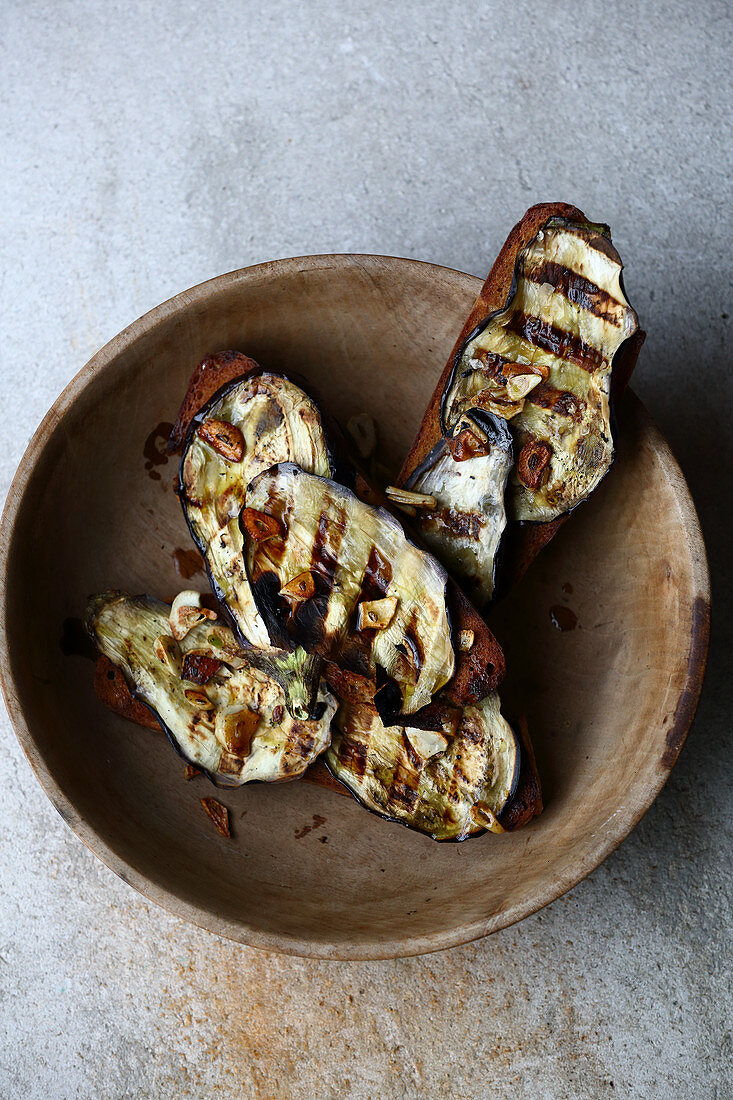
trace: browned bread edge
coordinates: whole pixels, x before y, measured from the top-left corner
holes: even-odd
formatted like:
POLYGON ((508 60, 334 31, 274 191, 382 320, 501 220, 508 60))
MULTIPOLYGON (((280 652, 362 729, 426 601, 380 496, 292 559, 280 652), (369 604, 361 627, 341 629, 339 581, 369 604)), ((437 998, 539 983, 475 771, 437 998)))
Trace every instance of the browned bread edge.
POLYGON ((215 354, 205 356, 193 372, 169 440, 169 451, 176 452, 181 448, 191 421, 196 414, 216 392, 219 388, 238 377, 261 372, 262 368, 256 361, 238 351, 226 350, 215 354))

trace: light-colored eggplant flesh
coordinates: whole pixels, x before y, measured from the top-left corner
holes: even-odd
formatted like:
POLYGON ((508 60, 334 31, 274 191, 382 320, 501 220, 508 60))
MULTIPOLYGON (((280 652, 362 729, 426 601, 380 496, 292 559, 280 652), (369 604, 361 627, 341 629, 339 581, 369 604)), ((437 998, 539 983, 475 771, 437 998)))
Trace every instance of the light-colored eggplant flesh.
POLYGON ((441 840, 461 840, 487 829, 502 832, 497 818, 516 788, 521 753, 516 735, 501 714, 498 697, 494 693, 475 706, 467 706, 461 711, 453 736, 396 726, 385 727, 372 706, 341 704, 334 720, 332 743, 325 758, 330 771, 370 810, 441 840))
POLYGON ((218 786, 236 787, 251 781, 277 781, 297 778, 330 743, 330 725, 336 703, 324 684, 319 687, 314 720, 295 720, 288 711, 286 694, 277 678, 250 663, 253 656, 273 661, 273 654, 262 655, 240 649, 231 630, 218 621, 200 623, 177 643, 170 634, 169 606, 148 596, 132 597, 114 591, 91 598, 87 611, 87 626, 100 651, 122 671, 133 695, 150 707, 183 758, 205 771, 218 786), (180 677, 187 654, 223 662, 207 683, 195 683, 180 677))
POLYGON ((453 459, 444 439, 433 450, 407 483, 406 488, 435 498, 435 507, 420 507, 413 523, 418 526, 422 540, 453 577, 460 582, 474 605, 480 608, 490 601, 494 590, 496 557, 506 525, 505 490, 512 463, 512 447, 492 446, 488 455, 470 458, 459 463, 453 459))
POLYGON ((455 437, 474 407, 483 407, 488 391, 523 367, 537 372, 536 380, 529 379, 526 395, 512 402, 507 395, 507 419, 514 438, 516 465, 508 489, 508 509, 511 520, 551 521, 575 507, 594 490, 611 465, 614 451, 610 415, 610 386, 613 358, 620 347, 637 329, 638 321, 621 288, 622 263, 604 227, 551 218, 517 259, 513 294, 507 307, 491 315, 461 351, 453 371, 442 409, 443 430, 448 438, 455 437), (527 484, 520 478, 522 447, 533 442, 549 446, 550 460, 537 484, 527 484))
POLYGON ((384 510, 364 504, 349 490, 329 480, 309 474, 293 464, 282 464, 258 476, 247 488, 246 507, 275 517, 281 535, 261 541, 245 535, 245 563, 257 606, 269 630, 270 642, 281 647, 298 644, 353 672, 372 678, 379 668, 399 691, 402 703, 399 713, 413 713, 425 706, 454 673, 455 660, 446 600, 446 573, 433 557, 410 543, 399 523, 384 510), (312 594, 299 602, 281 591, 292 581, 307 575, 312 594), (377 604, 375 612, 382 622, 371 630, 360 604, 377 604))
POLYGON ((267 633, 255 606, 243 567, 241 535, 238 520, 248 483, 260 472, 279 462, 292 461, 322 476, 331 476, 331 466, 318 408, 300 388, 282 376, 263 373, 230 383, 196 415, 186 441, 179 476, 179 494, 192 535, 205 560, 210 579, 220 601, 226 606, 243 638, 253 646, 265 648, 269 645, 267 633), (208 419, 233 425, 243 436, 243 453, 241 461, 228 460, 206 439, 200 428, 208 419))

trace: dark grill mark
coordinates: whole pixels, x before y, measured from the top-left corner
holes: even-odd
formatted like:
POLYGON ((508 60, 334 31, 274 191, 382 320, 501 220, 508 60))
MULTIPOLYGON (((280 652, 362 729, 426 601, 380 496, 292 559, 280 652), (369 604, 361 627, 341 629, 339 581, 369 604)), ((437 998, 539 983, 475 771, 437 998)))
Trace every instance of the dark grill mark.
POLYGON ((345 518, 341 510, 333 518, 324 510, 319 517, 313 543, 311 562, 311 569, 324 583, 320 588, 330 594, 338 565, 338 559, 337 554, 343 534, 345 518), (329 546, 329 541, 336 543, 329 546), (332 535, 331 541, 328 535, 332 535))
POLYGON ((557 328, 550 323, 519 311, 514 313, 506 326, 507 330, 526 340, 534 346, 549 352, 559 358, 571 361, 590 373, 605 364, 605 358, 600 351, 584 342, 580 337, 557 328))
MULTIPOLYGON (((281 583, 278 574, 272 571, 268 571, 252 578, 251 587, 254 601, 265 623, 272 644, 280 648, 287 649, 291 648, 291 640, 288 633, 287 627, 290 608, 287 602, 280 594, 281 583)), ((320 634, 316 640, 309 639, 302 644, 314 647, 320 640, 320 634)), ((311 602, 306 600, 306 605, 311 602)))
POLYGON ((583 238, 588 247, 601 253, 619 265, 621 264, 620 256, 609 238, 599 233, 583 234, 583 238))
POLYGON ((386 594, 393 577, 391 565, 383 556, 376 546, 372 547, 362 583, 362 590, 360 601, 379 599, 386 594))
POLYGON ((307 734, 296 738, 293 745, 293 749, 294 753, 306 759, 310 756, 315 744, 315 738, 311 735, 307 734))
POLYGON ((577 395, 569 391, 561 391, 547 382, 542 382, 528 394, 526 400, 532 404, 549 410, 579 422, 582 413, 585 408, 585 402, 577 395))
POLYGON ((261 414, 254 429, 254 439, 256 443, 266 434, 275 432, 282 424, 284 420, 284 415, 279 405, 278 406, 272 398, 261 414))
POLYGON ((338 552, 343 534, 345 522, 343 511, 334 508, 332 512, 322 511, 314 532, 311 556, 311 572, 315 588, 313 596, 286 610, 289 634, 307 648, 311 648, 326 656, 331 656, 334 639, 326 636, 324 625, 328 612, 329 602, 338 566, 338 552))
POLYGON ((411 652, 416 671, 418 675, 424 664, 425 660, 424 650, 420 640, 417 628, 417 608, 413 606, 409 623, 405 626, 404 639, 411 652))
POLYGON ((549 283, 572 303, 592 313, 605 321, 615 325, 619 325, 618 312, 622 305, 610 294, 588 279, 553 261, 544 261, 538 266, 523 273, 525 279, 537 284, 549 283))
MULTIPOLYGON (((502 372, 502 368, 508 361, 505 357, 483 348, 475 348, 470 355, 470 359, 477 360, 481 363, 480 371, 489 378, 501 376, 502 372)), ((462 372, 462 377, 469 378, 474 373, 474 369, 468 369, 462 372)))
POLYGON ((413 785, 414 779, 399 761, 398 763, 387 796, 387 806, 391 807, 397 805, 412 813, 417 801, 418 794, 417 790, 413 785))
POLYGON ((416 752, 407 735, 403 729, 402 736, 402 742, 404 751, 410 763, 416 770, 420 770, 422 766, 422 760, 418 753, 416 752))

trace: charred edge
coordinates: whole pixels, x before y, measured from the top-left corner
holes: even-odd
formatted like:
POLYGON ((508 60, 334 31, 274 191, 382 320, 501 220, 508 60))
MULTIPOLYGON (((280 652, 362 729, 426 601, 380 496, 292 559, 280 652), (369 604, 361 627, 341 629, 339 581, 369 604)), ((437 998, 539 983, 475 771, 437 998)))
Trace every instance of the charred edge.
POLYGON ((553 261, 544 261, 529 271, 523 270, 522 274, 527 281, 538 284, 549 283, 569 301, 603 320, 613 324, 617 323, 614 307, 622 305, 610 293, 600 288, 590 280, 553 261))
POLYGON ((396 681, 392 680, 381 666, 376 665, 376 689, 374 695, 374 705, 384 726, 400 724, 400 718, 408 719, 402 714, 403 706, 402 696, 399 686, 396 681))
POLYGON ((496 447, 511 454, 513 445, 512 436, 506 421, 485 409, 472 408, 464 415, 476 424, 479 429, 486 437, 490 447, 496 447))
POLYGON ((533 405, 547 409, 575 421, 579 421, 586 404, 584 400, 571 391, 563 391, 553 386, 548 382, 542 382, 526 396, 526 401, 533 405))
MULTIPOLYGON (((280 594, 281 584, 280 579, 276 573, 269 571, 262 574, 255 580, 248 576, 254 602, 265 624, 271 642, 275 647, 286 650, 291 650, 295 647, 287 628, 289 608, 285 600, 280 594)), ((307 641, 310 645, 311 638, 307 641)))
POLYGON ((703 682, 708 650, 710 626, 710 602, 702 597, 697 597, 693 604, 690 651, 688 657, 686 683, 678 702, 672 724, 666 736, 666 746, 661 759, 662 767, 668 771, 673 767, 684 743, 696 710, 703 682))
POLYGON ((577 336, 555 327, 549 322, 522 312, 517 312, 509 320, 506 329, 538 348, 547 351, 558 358, 570 361, 590 373, 599 368, 605 363, 603 354, 577 336))

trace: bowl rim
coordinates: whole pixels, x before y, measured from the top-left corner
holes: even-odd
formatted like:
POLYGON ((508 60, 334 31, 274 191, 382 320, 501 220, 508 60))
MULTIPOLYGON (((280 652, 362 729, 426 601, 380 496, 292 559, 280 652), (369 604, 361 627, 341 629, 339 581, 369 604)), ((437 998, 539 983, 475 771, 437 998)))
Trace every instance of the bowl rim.
POLYGON ((88 849, 127 884, 174 915, 215 934, 263 950, 319 959, 368 960, 413 956, 463 945, 516 923, 554 901, 580 882, 616 849, 652 805, 674 767, 694 717, 703 682, 709 644, 710 585, 706 551, 697 513, 684 476, 662 433, 639 399, 630 394, 648 419, 665 475, 670 484, 686 537, 694 601, 690 646, 680 693, 655 783, 647 784, 598 836, 598 840, 572 869, 552 879, 544 889, 487 919, 475 920, 447 930, 374 942, 322 941, 265 932, 244 921, 220 918, 204 907, 191 904, 137 871, 84 821, 47 766, 26 721, 12 677, 7 622, 7 583, 10 552, 21 507, 35 464, 59 423, 81 392, 120 354, 180 310, 239 283, 328 269, 343 270, 355 266, 368 270, 381 267, 424 269, 465 278, 480 289, 482 279, 459 270, 410 258, 354 253, 327 253, 278 259, 227 272, 182 291, 142 315, 104 345, 65 386, 30 439, 8 490, 0 526, 0 685, 16 736, 41 787, 62 818, 88 849))

